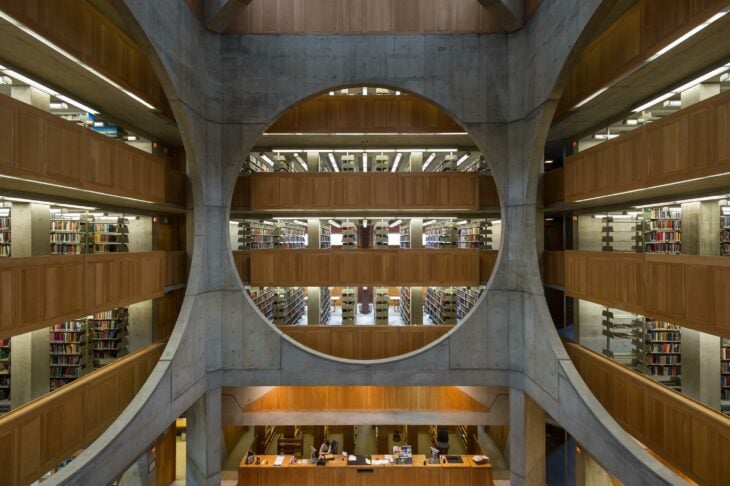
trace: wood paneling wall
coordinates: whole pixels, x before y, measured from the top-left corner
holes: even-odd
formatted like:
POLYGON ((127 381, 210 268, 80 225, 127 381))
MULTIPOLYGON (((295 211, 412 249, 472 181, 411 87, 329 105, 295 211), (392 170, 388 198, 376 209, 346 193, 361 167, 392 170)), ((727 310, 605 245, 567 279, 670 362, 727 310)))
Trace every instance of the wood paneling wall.
POLYGON ((390 133, 412 133, 463 132, 464 130, 450 115, 435 105, 420 97, 409 95, 339 96, 322 95, 300 103, 286 111, 267 131, 274 133, 345 133, 349 132, 390 133))
POLYGON ((574 364, 590 389, 605 408, 625 430, 663 459, 701 485, 725 485, 730 474, 730 463, 727 459, 730 452, 730 418, 658 383, 575 343, 565 342, 566 348, 574 364))
POLYGON ((85 376, 57 390, 14 410, 0 418, 0 465, 2 472, 2 484, 16 486, 29 484, 64 460, 86 447, 102 433, 120 414, 140 389, 160 357, 165 343, 155 343, 85 376))
POLYGON ((175 481, 176 473, 176 431, 174 423, 155 441, 156 462, 155 467, 156 481, 155 486, 168 486, 175 481))
POLYGON ((164 292, 165 268, 165 252, 152 252, 31 257, 25 258, 8 258, 0 260, 0 335, 13 336, 59 322, 161 296, 164 292))
POLYGON ((309 325, 307 326, 280 326, 280 330, 303 345, 327 355, 348 359, 367 360, 382 359, 402 355, 417 350, 439 338, 455 327, 449 325, 431 326, 416 325, 404 326, 335 326, 309 325))
POLYGON ((730 171, 730 138, 727 134, 730 129, 730 92, 725 92, 611 140, 567 158, 565 168, 565 201, 571 201, 723 173, 730 171))
POLYGON ((564 274, 565 264, 563 251, 543 251, 543 260, 544 264, 543 269, 543 279, 545 284, 562 287, 565 282, 564 274))
POLYGON ((0 143, 0 173, 12 176, 90 190, 159 203, 165 202, 165 158, 148 154, 119 141, 112 140, 107 137, 5 96, 0 96, 0 126, 3 130, 3 139, 0 143))
POLYGON ((165 253, 166 258, 165 273, 165 286, 168 287, 178 285, 185 284, 187 279, 187 259, 185 251, 170 251, 165 253))
POLYGON ((68 52, 169 115, 171 111, 161 86, 148 60, 141 48, 101 14, 85 0, 0 0, 0 9, 68 52))
POLYGON ((492 15, 475 0, 252 0, 242 8, 225 33, 232 34, 384 34, 388 33, 405 34, 428 33, 441 34, 468 33, 491 33, 504 32, 492 15))
POLYGON ((165 202, 181 205, 186 204, 186 174, 181 171, 171 169, 168 167, 166 171, 165 182, 165 202))
POLYGON ((716 335, 730 338, 730 259, 722 257, 605 252, 565 251, 565 289, 567 295, 622 309, 716 335))
POLYGON ((470 397, 456 387, 448 386, 278 386, 242 409, 246 412, 296 411, 341 411, 345 410, 374 411, 378 412, 404 410, 423 411, 447 411, 490 412, 488 408, 470 397))
POLYGON ((668 2, 664 0, 640 0, 611 26, 588 45, 571 74, 556 112, 557 119, 574 106, 627 71, 639 65, 655 53, 696 26, 705 21, 720 10, 728 6, 727 0, 679 0, 668 2))
POLYGON ((233 255, 240 273, 245 267, 246 256, 241 253, 250 253, 250 275, 240 274, 242 280, 253 286, 345 286, 352 285, 411 286, 427 285, 432 286, 475 286, 488 279, 491 272, 488 261, 496 257, 496 251, 483 252, 486 263, 480 264, 480 249, 359 249, 355 250, 257 249, 246 251, 235 251, 233 255), (489 271, 485 277, 479 273, 489 271))
POLYGON ((172 333, 178 316, 180 312, 185 295, 185 289, 181 288, 167 293, 162 297, 155 300, 157 306, 156 321, 156 340, 167 339, 172 333))
POLYGON ((565 191, 564 168, 563 167, 546 172, 543 177, 543 200, 544 204, 552 204, 565 201, 565 191))
POLYGON ((479 175, 475 173, 427 173, 257 173, 239 177, 233 196, 233 208, 248 208, 239 204, 249 204, 250 209, 256 211, 306 209, 313 210, 372 209, 395 210, 477 210, 482 206, 499 206, 499 197, 492 177, 479 175))

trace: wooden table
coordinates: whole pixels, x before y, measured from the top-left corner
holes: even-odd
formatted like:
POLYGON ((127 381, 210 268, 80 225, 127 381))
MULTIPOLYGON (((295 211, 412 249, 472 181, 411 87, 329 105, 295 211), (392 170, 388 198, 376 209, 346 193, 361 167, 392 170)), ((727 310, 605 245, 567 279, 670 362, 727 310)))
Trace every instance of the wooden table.
MULTIPOLYGON (((276 456, 271 455, 258 456, 263 462, 259 465, 246 465, 243 460, 239 467, 239 486, 327 486, 331 485, 380 486, 492 486, 492 464, 478 465, 473 462, 470 456, 465 455, 461 456, 463 463, 457 464, 428 464, 425 455, 413 455, 413 464, 405 465, 347 465, 347 458, 340 455, 322 467, 314 464, 291 463, 293 456, 286 456, 281 467, 273 466, 276 456)), ((372 455, 371 459, 383 459, 384 455, 372 455)))

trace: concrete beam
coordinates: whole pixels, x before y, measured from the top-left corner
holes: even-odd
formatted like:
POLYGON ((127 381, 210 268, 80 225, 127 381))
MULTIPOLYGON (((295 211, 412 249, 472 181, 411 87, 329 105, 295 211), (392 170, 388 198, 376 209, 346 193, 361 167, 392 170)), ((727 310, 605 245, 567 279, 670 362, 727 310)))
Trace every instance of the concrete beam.
POLYGON ((506 31, 511 32, 518 30, 524 26, 524 0, 478 0, 481 5, 491 13, 506 31))
POLYGON ((241 7, 249 3, 251 0, 206 0, 204 4, 205 26, 210 30, 221 34, 230 24, 241 7))

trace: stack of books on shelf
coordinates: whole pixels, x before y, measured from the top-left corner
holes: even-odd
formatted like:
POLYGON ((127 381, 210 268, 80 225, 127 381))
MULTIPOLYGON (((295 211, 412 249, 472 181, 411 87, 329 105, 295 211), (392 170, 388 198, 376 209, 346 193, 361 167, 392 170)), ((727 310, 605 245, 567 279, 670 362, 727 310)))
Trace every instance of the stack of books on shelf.
POLYGON ((10 371, 11 361, 11 344, 10 339, 0 339, 0 414, 8 412, 10 407, 11 369, 10 371))
POLYGON ((51 255, 58 255, 82 254, 87 252, 87 219, 86 215, 79 215, 71 219, 63 217, 62 213, 53 213, 50 222, 50 237, 51 255))
POLYGON ((356 308, 356 293, 355 288, 346 287, 342 289, 342 307, 342 324, 355 324, 356 308))
POLYGON ((456 324, 456 290, 453 288, 443 288, 429 287, 426 291, 424 299, 424 310, 433 324, 456 324))
POLYGON ((475 305, 485 288, 486 287, 481 286, 477 287, 460 287, 456 289, 457 304, 456 315, 458 320, 462 320, 475 305))
POLYGON ((383 221, 377 221, 374 226, 374 247, 378 249, 388 249, 388 242, 389 226, 387 222, 383 221))
POLYGON ((644 217, 644 251, 650 253, 672 253, 676 254, 681 253, 681 207, 664 207, 660 208, 653 208, 645 210, 644 217))
POLYGON ((410 314, 411 308, 411 292, 410 287, 404 286, 400 288, 400 314, 403 324, 407 325, 412 323, 410 314))
POLYGON ((645 318, 643 329, 643 370, 646 375, 663 384, 677 390, 681 390, 681 327, 668 323, 645 318))
POLYGON ((609 214, 604 214, 601 219, 603 224, 602 233, 602 251, 638 252, 641 251, 643 238, 642 231, 642 217, 640 213, 634 214, 609 214))
POLYGON ((457 246, 458 234, 456 223, 450 222, 438 223, 434 223, 424 227, 424 231, 426 238, 425 244, 427 248, 453 248, 457 246))
POLYGON ((400 248, 411 248, 410 225, 408 220, 403 220, 400 224, 399 228, 400 236, 400 248))
POLYGON ((380 287, 375 289, 375 324, 388 324, 389 322, 388 316, 389 312, 389 298, 388 289, 385 287, 380 287))
POLYGON ((117 359, 126 354, 126 337, 128 334, 128 319, 129 313, 127 307, 123 307, 95 314, 88 319, 88 328, 92 347, 94 367, 101 367, 117 359))
POLYGON ((348 221, 342 222, 342 249, 357 249, 357 229, 354 223, 348 221))
POLYGON ((640 316, 617 309, 609 308, 605 308, 602 312, 603 319, 602 324, 603 326, 602 335, 606 336, 606 345, 602 350, 604 355, 625 366, 632 368, 637 368, 637 359, 636 338, 642 334, 642 328, 643 324, 640 316))
POLYGON ((306 237, 307 229, 305 226, 294 223, 282 222, 276 222, 274 229, 274 236, 273 240, 275 248, 289 248, 287 249, 304 248, 306 245, 306 237))
POLYGON ((457 225, 458 231, 458 248, 492 249, 492 233, 491 222, 484 220, 467 221, 462 224, 457 225))
POLYGON ((358 169, 355 160, 355 156, 351 154, 347 154, 342 156, 341 163, 342 167, 341 168, 342 172, 354 172, 358 169))
POLYGON ((288 288, 273 288, 273 320, 276 325, 287 325, 296 324, 300 321, 306 310, 306 296, 304 287, 292 287, 288 288))
POLYGON ((87 320, 76 320, 54 325, 50 328, 50 390, 52 391, 82 376, 85 372, 88 362, 87 333, 87 320))
POLYGON ((244 165, 244 171, 253 172, 269 172, 273 170, 273 168, 267 164, 262 162, 256 157, 252 153, 248 159, 248 163, 244 165))
POLYGON ((331 228, 329 223, 325 222, 321 224, 320 235, 320 249, 327 249, 331 248, 331 228))
POLYGON ((721 217, 721 227, 720 236, 721 256, 730 256, 730 214, 725 214, 725 210, 726 211, 730 212, 730 206, 722 206, 723 213, 721 217))
POLYGON ((730 415, 730 339, 726 338, 721 338, 721 409, 723 413, 730 415))
POLYGON ((269 224, 253 220, 246 220, 238 223, 238 250, 244 250, 262 248, 274 248, 274 234, 275 230, 273 224, 269 224))
POLYGON ((249 287, 248 290, 252 300, 266 318, 270 320, 273 320, 273 301, 274 293, 272 289, 267 287, 249 287))
POLYGON ((331 316, 331 292, 330 287, 320 287, 320 324, 324 325, 328 324, 331 316))
POLYGON ((457 156, 454 154, 449 154, 445 156, 445 157, 443 162, 439 165, 439 170, 445 172, 451 172, 457 170, 457 156))
POLYGON ((11 257, 11 209, 7 207, 0 207, 0 257, 11 257))
POLYGON ((375 157, 374 170, 376 172, 388 172, 389 168, 389 159, 387 155, 382 154, 375 157))
POLYGON ((292 165, 291 161, 287 161, 283 155, 277 154, 272 157, 274 164, 273 168, 275 172, 292 172, 292 165))
POLYGON ((129 222, 127 218, 121 217, 114 223, 104 223, 90 222, 94 219, 87 221, 86 227, 88 231, 87 240, 90 247, 89 252, 98 253, 123 252, 128 252, 129 234, 129 230, 128 226, 129 222))

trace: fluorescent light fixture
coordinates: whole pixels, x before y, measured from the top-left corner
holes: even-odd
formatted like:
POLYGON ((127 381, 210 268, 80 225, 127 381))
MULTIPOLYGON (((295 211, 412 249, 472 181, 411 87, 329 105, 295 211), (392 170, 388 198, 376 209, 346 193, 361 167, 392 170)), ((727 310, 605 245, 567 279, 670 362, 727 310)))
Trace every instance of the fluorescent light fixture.
POLYGON ((428 151, 430 152, 437 153, 446 153, 457 152, 459 148, 437 148, 433 149, 429 149, 428 151))
POLYGON ((629 126, 636 126, 639 124, 639 120, 637 119, 627 119, 623 121, 623 124, 629 126))
POLYGON ((395 95, 398 96, 402 95, 401 94, 401 92, 399 91, 395 91, 395 95))
POLYGON ((329 96, 334 96, 335 94, 335 92, 334 91, 330 91, 329 94, 329 96))
POLYGON ((307 223, 303 221, 299 220, 293 220, 293 223, 295 223, 300 225, 307 226, 307 223))
POLYGON ((271 167, 274 167, 275 164, 274 164, 273 160, 263 153, 262 153, 258 155, 260 156, 259 157, 271 167))
POLYGON ((678 108, 682 106, 682 104, 681 100, 667 100, 663 102, 663 107, 676 108, 678 108))
POLYGON ((602 94, 603 93, 610 87, 608 86, 605 87, 600 89, 584 99, 578 103, 573 107, 574 110, 579 108, 583 106, 602 94))
POLYGON ((87 112, 95 115, 99 114, 99 112, 86 105, 64 95, 60 94, 56 94, 56 97, 78 108, 87 112))
POLYGON ((358 150, 348 149, 333 149, 335 150, 331 150, 335 153, 342 153, 349 154, 349 153, 357 151, 358 150))
MULTIPOLYGON (((69 189, 86 193, 95 194, 121 199, 149 204, 156 204, 152 201, 112 194, 96 191, 58 184, 29 179, 0 174, 0 178, 28 182, 36 184, 39 184, 51 187, 56 187, 65 189, 69 189)), ((80 207, 78 206, 69 206, 72 207, 80 207)), ((55 204, 60 206, 62 204, 55 204)))
POLYGON ((73 209, 91 210, 95 210, 97 208, 87 206, 68 204, 58 203, 46 201, 36 200, 23 198, 0 196, 0 200, 5 201, 25 203, 32 203, 45 205, 52 206, 63 207, 73 209))
POLYGON ((126 137, 127 141, 136 141, 139 139, 135 136, 128 136, 126 137))
POLYGON ((64 110, 68 109, 68 104, 66 103, 52 102, 48 105, 51 110, 64 110))
POLYGON ((425 171, 428 167, 432 163, 436 156, 436 153, 431 153, 425 162, 422 167, 422 170, 425 171))
POLYGON ((99 72, 79 59, 50 41, 26 26, 4 12, 0 11, 0 17, 13 25, 19 29, 45 45, 78 65, 108 84, 114 87, 136 101, 148 108, 154 110, 155 107, 138 96, 99 72))
POLYGON ((272 149, 272 152, 277 153, 297 153, 302 152, 305 150, 299 149, 280 149, 276 148, 278 149, 272 149))
POLYGON ((616 134, 602 134, 598 133, 600 134, 594 134, 593 138, 596 140, 610 140, 618 137, 620 135, 616 134))
POLYGON ((419 148, 415 148, 413 149, 396 149, 396 152, 401 153, 421 152, 423 152, 427 150, 425 149, 419 148))
POLYGON ((364 96, 367 96, 368 94, 368 89, 367 87, 363 87, 362 92, 364 96))
POLYGON ((394 149, 367 149, 363 151, 366 153, 394 153, 397 151, 394 149))
POLYGON ((701 76, 681 86, 674 91, 678 92, 682 92, 704 82, 725 72, 729 70, 730 66, 724 65, 701 76))
POLYGON ((341 228, 341 224, 336 221, 332 219, 331 218, 328 222, 329 224, 338 228, 341 228))
POLYGON ((554 218, 550 217, 543 219, 548 222, 554 221, 554 218))
POLYGON ((238 224, 238 222, 236 221, 230 220, 229 223, 229 225, 233 225, 237 226, 238 224))
POLYGON ((393 172, 397 172, 402 156, 402 152, 401 154, 400 152, 396 154, 394 161, 393 166, 391 170, 393 172))
POLYGON ((664 94, 632 110, 633 113, 638 113, 643 111, 670 98, 675 95, 675 91, 671 91, 664 94))
POLYGON ((437 222, 435 221, 437 220, 429 220, 431 221, 424 222, 423 225, 424 227, 427 226, 431 225, 437 222))
POLYGON ((334 172, 339 172, 339 168, 338 167, 335 159, 333 153, 329 152, 331 153, 328 153, 328 157, 332 168, 334 172))
POLYGON ((464 162, 470 157, 470 153, 466 153, 459 158, 456 163, 457 167, 461 165, 464 162))
POLYGON ((492 221, 493 226, 495 224, 500 224, 503 222, 500 220, 496 220, 492 221))
POLYGON ((363 219, 363 228, 367 228, 368 221, 366 220, 368 219, 363 219))
POLYGON ((300 164, 304 171, 308 171, 308 167, 306 163, 301 156, 297 153, 295 153, 294 156, 295 158, 299 163, 300 164))
POLYGON ((400 218, 389 225, 390 228, 393 228, 401 225, 402 224, 402 220, 400 218))
POLYGON ((701 31, 727 14, 727 10, 725 10, 716 14, 705 22, 697 26, 664 47, 648 58, 648 62, 651 62, 655 60, 686 41, 701 31))
POLYGON ((555 162, 552 160, 546 160, 545 159, 544 164, 549 165, 549 164, 553 164, 555 162))
POLYGON ((367 172, 368 170, 368 157, 367 153, 364 153, 363 156, 363 172, 367 172))
POLYGON ((463 225, 468 223, 470 221, 466 220, 462 220, 462 221, 455 223, 458 225, 463 225))

